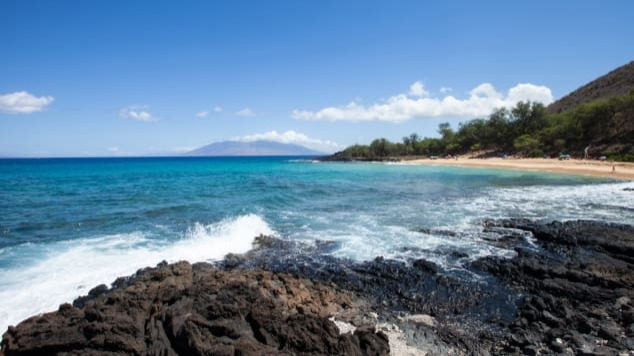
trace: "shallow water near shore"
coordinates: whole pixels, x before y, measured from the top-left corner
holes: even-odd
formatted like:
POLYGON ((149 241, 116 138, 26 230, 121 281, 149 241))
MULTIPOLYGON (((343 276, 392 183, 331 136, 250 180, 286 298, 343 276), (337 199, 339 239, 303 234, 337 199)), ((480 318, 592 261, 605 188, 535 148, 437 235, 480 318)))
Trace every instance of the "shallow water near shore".
POLYGON ((0 160, 0 329, 33 314, 56 309, 58 305, 88 292, 92 287, 165 260, 214 261, 230 252, 241 253, 249 250, 255 236, 265 234, 312 244, 316 241, 334 241, 331 254, 358 261, 369 260, 379 256, 402 260, 424 258, 438 263, 447 271, 460 271, 463 261, 451 252, 466 253, 468 261, 488 255, 513 256, 513 251, 495 247, 483 240, 482 219, 515 217, 551 220, 587 219, 626 223, 634 222, 634 192, 623 190, 634 187, 634 183, 574 175, 469 168, 358 163, 323 163, 287 157, 264 158, 161 158, 0 160))

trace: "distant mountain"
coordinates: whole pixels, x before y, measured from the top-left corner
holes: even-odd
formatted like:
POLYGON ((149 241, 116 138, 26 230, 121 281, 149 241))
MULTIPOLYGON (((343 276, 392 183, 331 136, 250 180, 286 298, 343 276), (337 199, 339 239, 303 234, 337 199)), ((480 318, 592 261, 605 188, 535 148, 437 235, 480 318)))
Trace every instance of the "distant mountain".
POLYGON ((560 113, 577 107, 583 104, 594 100, 629 94, 634 87, 634 61, 631 62, 612 71, 607 74, 596 79, 572 92, 548 106, 547 111, 551 114, 560 113))
POLYGON ((287 144, 270 141, 261 140, 259 141, 246 142, 238 141, 228 141, 218 142, 207 145, 186 153, 187 156, 302 156, 325 155, 325 153, 317 151, 295 144, 287 144))

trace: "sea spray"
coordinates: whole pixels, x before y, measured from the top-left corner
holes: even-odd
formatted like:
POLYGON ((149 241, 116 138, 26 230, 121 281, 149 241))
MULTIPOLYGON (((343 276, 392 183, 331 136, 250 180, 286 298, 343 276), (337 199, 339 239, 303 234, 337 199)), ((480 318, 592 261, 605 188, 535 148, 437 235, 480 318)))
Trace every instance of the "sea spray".
POLYGON ((12 325, 31 315, 54 310, 62 303, 69 302, 81 295, 86 295, 90 289, 99 284, 109 284, 118 277, 130 275, 142 267, 153 266, 162 261, 174 262, 184 260, 191 262, 211 261, 220 259, 228 253, 243 253, 249 250, 255 237, 261 234, 274 235, 276 234, 261 217, 251 214, 231 218, 227 218, 213 224, 205 225, 197 223, 180 238, 172 240, 154 239, 147 233, 139 232, 63 241, 46 245, 28 244, 3 249, 2 254, 10 253, 5 250, 16 250, 16 255, 29 255, 38 257, 15 261, 15 266, 0 269, 0 273, 3 277, 0 283, 0 329, 5 330, 7 326, 12 325))
POLYGON ((188 260, 192 262, 217 259, 229 252, 243 252, 249 249, 253 238, 261 233, 274 233, 285 239, 305 242, 330 241, 328 253, 356 261, 372 260, 378 256, 405 261, 424 258, 437 263, 441 269, 453 271, 482 256, 514 256, 513 250, 490 245, 482 236, 483 220, 510 217, 549 219, 580 219, 626 222, 634 221, 634 194, 623 189, 634 187, 634 183, 601 178, 534 172, 451 167, 357 163, 347 164, 324 162, 320 164, 280 157, 222 158, 166 158, 0 160, 0 326, 5 326, 33 313, 51 310, 98 285, 163 261, 188 260))

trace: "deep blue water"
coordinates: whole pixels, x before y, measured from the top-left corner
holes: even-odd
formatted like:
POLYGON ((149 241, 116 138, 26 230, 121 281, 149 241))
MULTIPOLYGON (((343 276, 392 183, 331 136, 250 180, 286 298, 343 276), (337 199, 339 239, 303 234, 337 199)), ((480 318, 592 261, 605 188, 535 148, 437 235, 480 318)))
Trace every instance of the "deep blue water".
POLYGON ((495 248, 481 241, 481 223, 483 218, 524 217, 542 219, 594 219, 627 223, 634 221, 634 195, 622 191, 634 183, 571 175, 452 167, 404 165, 369 163, 317 163, 307 159, 283 157, 244 158, 102 158, 80 159, 1 159, 0 165, 0 329, 34 313, 56 308, 59 303, 70 300, 100 283, 109 283, 116 277, 159 262, 186 259, 193 262, 218 259, 228 252, 243 252, 249 249, 254 236, 264 233, 311 243, 316 240, 336 241, 335 255, 361 260, 382 256, 401 259, 424 257, 442 264, 448 269, 461 268, 445 258, 447 250, 463 250, 473 258, 493 254, 511 256, 513 252, 495 248), (458 236, 436 233, 419 233, 420 228, 458 232, 458 236))

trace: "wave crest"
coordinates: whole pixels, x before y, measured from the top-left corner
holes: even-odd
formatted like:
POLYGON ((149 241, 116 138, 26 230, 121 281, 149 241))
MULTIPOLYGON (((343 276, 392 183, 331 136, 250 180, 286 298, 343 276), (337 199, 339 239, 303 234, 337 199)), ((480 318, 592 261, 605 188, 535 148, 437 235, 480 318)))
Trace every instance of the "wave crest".
POLYGON ((249 214, 222 220, 208 225, 197 223, 186 231, 183 238, 167 240, 154 237, 149 232, 136 232, 62 241, 50 245, 26 244, 4 249, 1 254, 17 252, 14 256, 25 256, 38 257, 21 260, 14 260, 11 266, 0 269, 0 275, 4 276, 0 282, 0 329, 5 331, 8 325, 14 324, 32 315, 56 309, 62 303, 71 301, 78 296, 87 294, 90 289, 100 284, 109 284, 118 277, 132 274, 139 269, 149 266, 153 266, 164 260, 170 262, 187 260, 193 263, 197 262, 219 260, 229 253, 243 253, 251 249, 255 237, 261 234, 276 235, 262 217, 254 214, 249 214))

